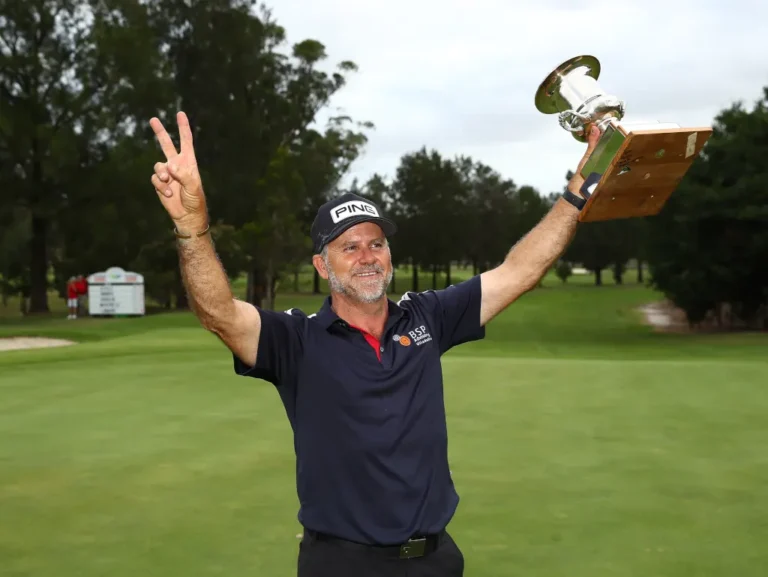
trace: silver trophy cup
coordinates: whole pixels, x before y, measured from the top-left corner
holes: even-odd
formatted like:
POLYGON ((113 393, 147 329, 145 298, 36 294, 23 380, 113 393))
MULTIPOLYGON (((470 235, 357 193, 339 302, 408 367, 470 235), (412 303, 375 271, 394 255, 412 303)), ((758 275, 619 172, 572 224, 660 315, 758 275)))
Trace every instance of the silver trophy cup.
POLYGON ((613 118, 620 120, 624 117, 625 109, 624 102, 615 96, 606 93, 597 81, 601 68, 598 58, 588 55, 582 55, 570 59, 560 65, 546 77, 537 90, 535 98, 536 107, 541 112, 547 114, 558 114, 559 124, 581 142, 586 142, 591 125, 596 124, 603 131, 613 118))
POLYGON ((580 142, 586 142, 592 126, 596 126, 602 131, 594 149, 580 171, 584 181, 580 191, 587 201, 579 216, 579 221, 593 221, 646 216, 658 213, 681 181, 713 131, 711 127, 682 128, 677 123, 641 122, 628 123, 624 118, 625 106, 622 100, 606 92, 597 82, 601 69, 599 61, 594 56, 582 55, 565 61, 549 74, 538 88, 535 98, 536 109, 545 114, 558 114, 559 125, 580 142))

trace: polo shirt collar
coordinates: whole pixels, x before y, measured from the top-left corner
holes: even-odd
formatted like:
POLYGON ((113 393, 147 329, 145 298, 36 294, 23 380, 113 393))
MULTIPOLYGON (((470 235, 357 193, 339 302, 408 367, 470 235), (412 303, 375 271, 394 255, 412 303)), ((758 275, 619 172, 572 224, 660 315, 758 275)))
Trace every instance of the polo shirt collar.
MULTIPOLYGON (((316 319, 324 329, 328 329, 335 324, 342 324, 346 325, 346 322, 337 315, 332 308, 332 296, 327 296, 321 308, 316 314, 316 319)), ((388 307, 388 317, 385 328, 388 329, 404 315, 408 312, 389 298, 387 299, 388 307)))

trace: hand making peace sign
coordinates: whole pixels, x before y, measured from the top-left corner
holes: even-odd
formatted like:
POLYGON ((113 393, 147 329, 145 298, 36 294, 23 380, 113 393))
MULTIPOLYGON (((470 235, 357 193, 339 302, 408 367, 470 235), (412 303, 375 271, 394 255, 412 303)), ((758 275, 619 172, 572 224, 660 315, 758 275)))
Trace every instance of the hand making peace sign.
POLYGON ((180 137, 180 152, 177 151, 168 133, 158 118, 154 117, 150 120, 150 124, 166 157, 167 162, 155 164, 151 181, 163 205, 174 222, 187 228, 205 227, 207 218, 205 204, 205 199, 194 151, 192 134, 187 116, 184 112, 177 112, 177 121, 180 137))

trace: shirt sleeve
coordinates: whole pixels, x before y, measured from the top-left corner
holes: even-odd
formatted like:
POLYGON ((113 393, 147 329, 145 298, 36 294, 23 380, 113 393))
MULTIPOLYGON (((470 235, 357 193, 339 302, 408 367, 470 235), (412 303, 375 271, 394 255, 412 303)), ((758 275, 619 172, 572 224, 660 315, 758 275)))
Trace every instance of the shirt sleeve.
POLYGON ((259 338, 256 362, 254 366, 249 366, 235 355, 233 355, 235 373, 240 376, 245 376, 265 380, 277 386, 284 385, 293 382, 303 352, 304 336, 304 330, 307 319, 305 314, 295 309, 283 312, 265 310, 260 308, 261 328, 259 338))
POLYGON ((485 328, 480 321, 480 315, 482 295, 481 280, 480 276, 476 275, 470 279, 443 289, 426 291, 417 295, 408 294, 407 300, 415 301, 424 307, 426 313, 433 319, 434 327, 438 334, 438 340, 441 354, 446 352, 453 347, 464 343, 483 339, 485 335, 485 328))

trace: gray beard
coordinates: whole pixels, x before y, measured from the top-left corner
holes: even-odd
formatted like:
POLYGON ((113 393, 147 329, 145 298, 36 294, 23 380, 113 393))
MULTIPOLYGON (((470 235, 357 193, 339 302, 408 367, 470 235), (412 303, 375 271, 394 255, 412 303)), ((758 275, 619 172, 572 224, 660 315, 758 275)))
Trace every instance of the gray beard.
MULTIPOLYGON (((360 291, 350 284, 344 284, 337 276, 331 267, 328 259, 324 259, 328 276, 329 289, 333 292, 342 294, 348 298, 355 301, 366 304, 371 304, 377 302, 386 294, 386 290, 390 283, 393 277, 393 270, 390 271, 381 284, 376 290, 370 290, 363 292, 360 291)), ((377 272, 383 272, 380 268, 376 267, 377 272)))

